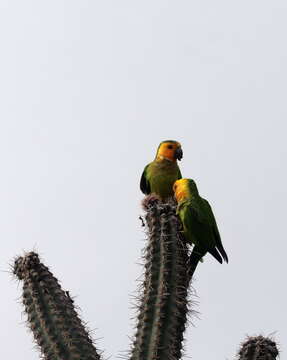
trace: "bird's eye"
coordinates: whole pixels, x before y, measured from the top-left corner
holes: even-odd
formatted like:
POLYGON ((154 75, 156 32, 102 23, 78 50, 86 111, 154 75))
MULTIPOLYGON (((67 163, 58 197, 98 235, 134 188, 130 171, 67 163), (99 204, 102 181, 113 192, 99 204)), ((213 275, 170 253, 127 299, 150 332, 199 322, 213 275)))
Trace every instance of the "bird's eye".
POLYGON ((169 149, 173 149, 173 145, 168 145, 167 148, 169 149))

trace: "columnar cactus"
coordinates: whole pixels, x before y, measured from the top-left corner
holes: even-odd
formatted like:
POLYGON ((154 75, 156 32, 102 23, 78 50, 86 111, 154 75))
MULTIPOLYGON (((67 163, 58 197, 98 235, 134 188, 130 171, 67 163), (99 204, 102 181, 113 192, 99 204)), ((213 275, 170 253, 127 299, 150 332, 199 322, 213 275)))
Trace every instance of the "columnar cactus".
POLYGON ((186 269, 188 258, 188 249, 179 232, 179 222, 175 215, 175 206, 168 204, 162 204, 153 197, 148 197, 145 202, 146 214, 146 220, 148 227, 148 243, 146 248, 145 261, 145 278, 143 284, 143 292, 140 300, 139 307, 137 330, 131 353, 130 360, 149 360, 180 359, 183 337, 183 333, 185 329, 187 310, 188 277, 186 269))
POLYGON ((241 345, 241 347, 238 353, 238 360, 275 360, 279 354, 276 344, 271 338, 260 336, 248 337, 241 345))
POLYGON ((52 274, 46 266, 41 263, 37 254, 31 251, 24 256, 16 259, 14 265, 14 273, 19 279, 23 281, 23 302, 28 319, 28 323, 36 341, 43 355, 45 360, 99 360, 100 356, 95 347, 92 340, 77 314, 74 308, 73 302, 68 293, 62 290, 57 280, 52 274))

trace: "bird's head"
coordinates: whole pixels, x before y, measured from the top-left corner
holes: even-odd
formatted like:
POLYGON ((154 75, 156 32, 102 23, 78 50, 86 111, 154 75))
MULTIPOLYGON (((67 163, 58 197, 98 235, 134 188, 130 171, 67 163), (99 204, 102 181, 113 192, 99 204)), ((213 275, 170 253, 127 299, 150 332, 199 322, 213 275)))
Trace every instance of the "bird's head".
POLYGON ((165 159, 174 162, 178 160, 181 160, 183 156, 183 152, 180 143, 176 141, 171 140, 167 140, 160 143, 157 150, 156 157, 157 160, 161 160, 165 159))
POLYGON ((198 192, 196 184, 192 179, 183 178, 176 181, 173 186, 173 190, 175 195, 175 197, 178 203, 182 202, 186 200, 191 199, 192 196, 198 194, 198 192))

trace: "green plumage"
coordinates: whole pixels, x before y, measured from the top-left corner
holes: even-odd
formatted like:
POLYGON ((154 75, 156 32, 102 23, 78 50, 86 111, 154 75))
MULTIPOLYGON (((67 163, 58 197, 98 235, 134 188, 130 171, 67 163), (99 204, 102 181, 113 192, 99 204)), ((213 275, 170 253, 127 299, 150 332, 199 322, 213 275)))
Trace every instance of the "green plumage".
POLYGON ((188 182, 188 194, 187 198, 178 204, 177 212, 182 222, 185 237, 187 241, 195 245, 194 252, 196 252, 203 256, 208 252, 212 254, 221 264, 222 262, 222 257, 228 263, 228 257, 223 247, 214 215, 208 201, 201 197, 198 192, 195 182, 189 179, 188 182))
POLYGON ((182 177, 180 170, 176 162, 172 162, 168 160, 163 160, 159 161, 155 160, 147 165, 144 170, 141 179, 140 187, 143 193, 146 194, 154 193, 160 196, 163 200, 173 195, 173 186, 174 182, 182 177))

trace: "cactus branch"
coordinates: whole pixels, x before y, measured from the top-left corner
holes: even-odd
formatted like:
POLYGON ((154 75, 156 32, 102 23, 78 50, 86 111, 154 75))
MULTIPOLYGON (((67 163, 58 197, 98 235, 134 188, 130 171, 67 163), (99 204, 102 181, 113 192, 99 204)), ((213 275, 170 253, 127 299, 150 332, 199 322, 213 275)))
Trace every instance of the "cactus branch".
POLYGON ((175 206, 168 204, 163 204, 151 198, 145 200, 146 210, 146 220, 148 227, 148 244, 146 249, 145 262, 145 277, 143 285, 143 294, 140 301, 137 330, 131 353, 131 360, 157 360, 170 359, 175 360, 181 358, 181 354, 183 335, 185 328, 187 312, 187 306, 188 278, 186 269, 186 265, 188 256, 188 250, 186 244, 182 240, 179 234, 179 224, 175 212, 175 206))
POLYGON ((96 350, 93 342, 75 310, 73 302, 66 292, 62 290, 57 280, 52 274, 46 266, 41 263, 37 254, 33 252, 29 252, 23 257, 16 258, 14 266, 14 273, 19 279, 23 281, 23 302, 29 325, 36 342, 41 350, 45 360, 99 360, 100 356, 96 350))

